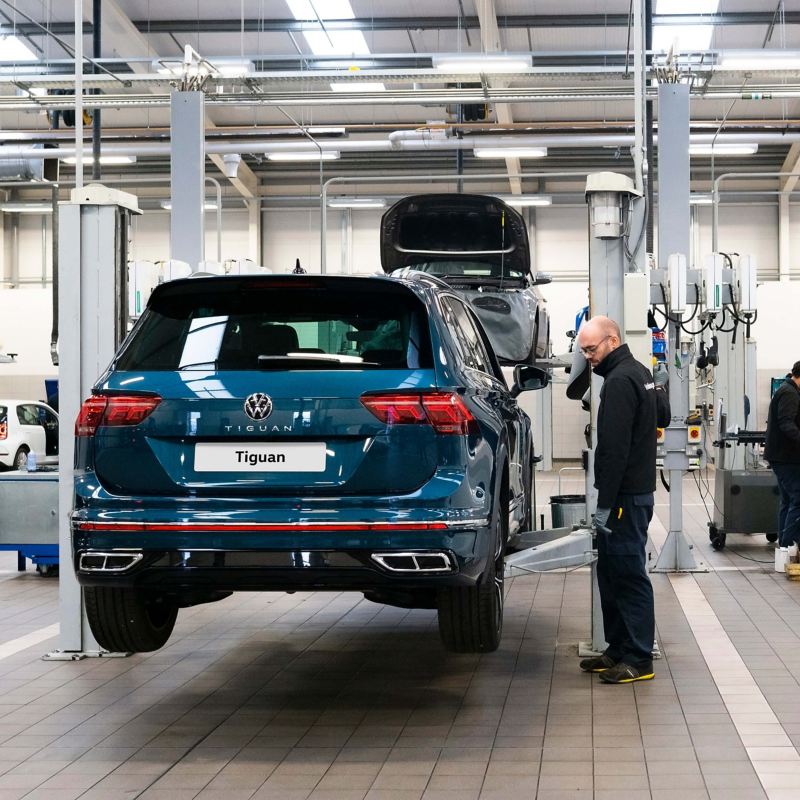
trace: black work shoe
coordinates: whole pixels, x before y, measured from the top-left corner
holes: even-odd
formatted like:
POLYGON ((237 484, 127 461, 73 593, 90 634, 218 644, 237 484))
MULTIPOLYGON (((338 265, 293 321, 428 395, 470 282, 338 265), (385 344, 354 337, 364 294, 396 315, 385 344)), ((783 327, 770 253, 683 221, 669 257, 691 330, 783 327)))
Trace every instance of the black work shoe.
POLYGON ((654 678, 654 674, 652 662, 645 662, 635 666, 630 665, 623 662, 619 662, 612 667, 604 671, 600 675, 601 681, 611 684, 624 684, 639 681, 650 680, 654 678))
POLYGON ((579 665, 581 670, 585 672, 600 673, 607 671, 617 663, 611 658, 604 653, 600 655, 582 660, 579 665))

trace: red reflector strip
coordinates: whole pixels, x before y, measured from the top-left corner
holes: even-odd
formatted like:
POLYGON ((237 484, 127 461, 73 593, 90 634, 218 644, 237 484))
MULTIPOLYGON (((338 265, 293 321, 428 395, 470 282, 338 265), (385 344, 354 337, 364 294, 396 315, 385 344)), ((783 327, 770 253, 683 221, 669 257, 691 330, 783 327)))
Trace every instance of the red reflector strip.
POLYGON ((277 532, 303 531, 316 532, 356 531, 412 531, 447 530, 449 526, 444 522, 370 523, 361 522, 341 523, 221 523, 121 522, 94 522, 82 521, 76 523, 76 529, 90 531, 184 531, 241 532, 254 531, 277 532))

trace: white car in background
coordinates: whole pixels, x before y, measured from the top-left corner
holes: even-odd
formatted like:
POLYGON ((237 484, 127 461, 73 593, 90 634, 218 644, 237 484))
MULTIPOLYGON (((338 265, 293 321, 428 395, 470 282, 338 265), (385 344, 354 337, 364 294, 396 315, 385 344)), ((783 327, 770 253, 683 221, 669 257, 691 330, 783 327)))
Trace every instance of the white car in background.
POLYGON ((37 464, 55 464, 58 460, 58 433, 59 419, 57 413, 47 404, 37 401, 0 399, 0 469, 26 469, 28 453, 34 453, 37 464))

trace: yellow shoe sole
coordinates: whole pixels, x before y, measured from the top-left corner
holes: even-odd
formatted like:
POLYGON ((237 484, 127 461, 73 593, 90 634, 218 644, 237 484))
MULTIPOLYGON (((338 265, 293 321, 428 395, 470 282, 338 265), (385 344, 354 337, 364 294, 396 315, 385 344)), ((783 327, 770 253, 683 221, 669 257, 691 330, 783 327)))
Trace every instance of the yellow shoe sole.
POLYGON ((617 681, 603 681, 611 685, 632 683, 633 682, 649 680, 654 679, 655 675, 654 673, 647 674, 632 678, 628 678, 617 681))

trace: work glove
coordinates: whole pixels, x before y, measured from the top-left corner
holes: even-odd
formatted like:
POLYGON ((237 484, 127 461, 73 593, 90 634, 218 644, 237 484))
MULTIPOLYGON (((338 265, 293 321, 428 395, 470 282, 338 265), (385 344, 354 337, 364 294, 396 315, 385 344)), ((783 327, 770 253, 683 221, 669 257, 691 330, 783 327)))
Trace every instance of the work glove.
POLYGON ((654 367, 653 373, 654 377, 654 383, 656 387, 662 388, 667 386, 669 378, 668 369, 667 365, 662 362, 658 362, 654 367))
POLYGON ((598 508, 593 516, 592 527, 596 530, 608 534, 612 531, 606 526, 611 513, 611 508, 598 508))

